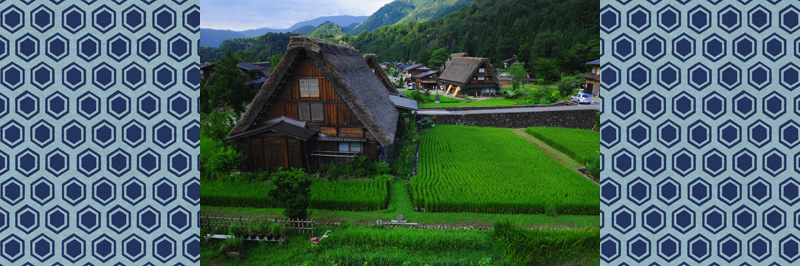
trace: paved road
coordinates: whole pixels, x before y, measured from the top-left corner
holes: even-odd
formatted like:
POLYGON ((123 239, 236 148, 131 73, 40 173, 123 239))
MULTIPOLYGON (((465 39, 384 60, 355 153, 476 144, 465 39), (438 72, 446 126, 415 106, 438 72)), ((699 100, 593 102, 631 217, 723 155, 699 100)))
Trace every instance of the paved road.
POLYGON ((418 114, 423 115, 452 115, 475 114, 502 113, 512 113, 535 112, 560 111, 581 110, 595 110, 599 111, 601 107, 599 104, 590 104, 588 105, 555 106, 549 107, 518 107, 516 108, 512 107, 501 109, 470 110, 457 111, 435 110, 423 110, 418 111, 418 114))

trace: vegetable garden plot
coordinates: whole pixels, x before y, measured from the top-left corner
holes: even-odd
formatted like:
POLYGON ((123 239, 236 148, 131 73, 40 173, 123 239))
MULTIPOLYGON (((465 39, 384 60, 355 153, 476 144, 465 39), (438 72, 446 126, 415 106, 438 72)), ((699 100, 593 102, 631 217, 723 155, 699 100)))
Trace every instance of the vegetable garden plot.
POLYGON ((565 128, 541 127, 529 127, 527 130, 528 133, 549 145, 571 157, 577 161, 585 164, 590 162, 598 153, 600 147, 599 136, 599 132, 589 130, 565 128))
MULTIPOLYGON (((388 187, 386 182, 373 180, 343 180, 341 181, 314 181, 311 186, 311 208, 317 209, 362 211, 383 209, 388 203, 388 187)), ((280 204, 269 196, 269 191, 274 187, 271 183, 261 182, 242 183, 219 181, 213 182, 204 182, 201 187, 201 205, 208 206, 267 208, 281 208, 280 204)))
POLYGON ((445 212, 529 213, 533 214, 556 211, 561 214, 599 214, 599 186, 551 158, 540 149, 507 129, 444 125, 439 125, 424 135, 420 147, 419 170, 417 176, 411 178, 411 187, 415 206, 425 208, 426 211, 445 212))

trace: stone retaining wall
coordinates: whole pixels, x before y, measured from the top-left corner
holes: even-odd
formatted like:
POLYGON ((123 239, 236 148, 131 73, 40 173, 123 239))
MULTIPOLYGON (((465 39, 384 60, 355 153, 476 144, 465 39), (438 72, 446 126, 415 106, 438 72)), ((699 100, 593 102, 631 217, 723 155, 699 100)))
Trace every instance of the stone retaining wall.
POLYGON ((533 112, 511 113, 470 114, 448 115, 419 115, 431 117, 437 125, 461 125, 491 127, 514 128, 523 128, 536 126, 551 127, 577 128, 582 129, 593 129, 597 111, 593 110, 570 110, 568 111, 553 111, 533 112))

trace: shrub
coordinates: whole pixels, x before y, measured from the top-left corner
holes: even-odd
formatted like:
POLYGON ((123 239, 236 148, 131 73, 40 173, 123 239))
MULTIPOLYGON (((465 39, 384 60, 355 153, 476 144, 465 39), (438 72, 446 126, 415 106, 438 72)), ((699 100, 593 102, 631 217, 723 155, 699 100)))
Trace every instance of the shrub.
POLYGON ((216 110, 206 114, 201 114, 201 136, 210 138, 216 140, 221 140, 227 138, 227 135, 236 123, 239 117, 235 112, 229 111, 216 111, 216 110))
POLYGON ((309 175, 305 173, 302 169, 294 169, 290 170, 279 170, 271 175, 271 182, 276 186, 269 191, 269 196, 281 204, 284 209, 284 215, 292 219, 307 219, 309 214, 307 210, 311 202, 310 189, 312 181, 309 175))
POLYGON ((556 91, 549 89, 540 88, 538 89, 533 89, 526 97, 523 101, 523 104, 530 105, 547 104, 551 104, 559 100, 559 96, 556 91))
POLYGON ((235 172, 244 160, 244 156, 239 153, 231 147, 223 145, 221 141, 206 137, 201 137, 200 148, 203 152, 200 153, 200 159, 199 159, 201 174, 201 178, 213 180, 220 179, 229 179, 232 173, 235 172))

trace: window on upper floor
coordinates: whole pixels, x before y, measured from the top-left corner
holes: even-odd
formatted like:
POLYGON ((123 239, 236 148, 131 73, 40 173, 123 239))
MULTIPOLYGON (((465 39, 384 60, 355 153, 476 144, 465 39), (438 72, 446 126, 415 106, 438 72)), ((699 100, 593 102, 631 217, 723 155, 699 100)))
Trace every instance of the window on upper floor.
POLYGON ((301 79, 299 80, 300 90, 300 96, 303 97, 319 97, 319 80, 317 79, 301 79))
POLYGON ((478 80, 481 81, 485 80, 485 77, 478 77, 478 80))
POLYGON ((324 114, 323 107, 321 103, 298 103, 298 119, 304 121, 324 121, 324 114))
POLYGON ((485 68, 480 68, 479 71, 479 73, 485 73, 485 68))

